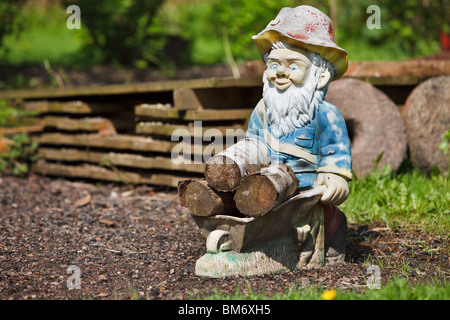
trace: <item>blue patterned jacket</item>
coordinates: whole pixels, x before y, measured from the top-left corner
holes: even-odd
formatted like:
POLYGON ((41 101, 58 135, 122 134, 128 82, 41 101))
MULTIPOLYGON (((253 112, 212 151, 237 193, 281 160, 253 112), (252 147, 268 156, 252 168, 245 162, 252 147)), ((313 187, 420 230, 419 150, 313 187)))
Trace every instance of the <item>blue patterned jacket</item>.
POLYGON ((348 181, 352 180, 351 165, 351 157, 350 142, 345 122, 339 110, 333 105, 323 100, 319 105, 314 120, 306 126, 298 128, 288 136, 283 136, 277 139, 271 134, 271 129, 266 120, 266 108, 262 98, 250 116, 246 138, 253 139, 257 139, 263 142, 269 149, 271 157, 271 163, 283 162, 290 166, 294 171, 299 181, 299 189, 305 189, 313 187, 318 173, 322 172, 327 173, 331 173, 339 175, 348 181))

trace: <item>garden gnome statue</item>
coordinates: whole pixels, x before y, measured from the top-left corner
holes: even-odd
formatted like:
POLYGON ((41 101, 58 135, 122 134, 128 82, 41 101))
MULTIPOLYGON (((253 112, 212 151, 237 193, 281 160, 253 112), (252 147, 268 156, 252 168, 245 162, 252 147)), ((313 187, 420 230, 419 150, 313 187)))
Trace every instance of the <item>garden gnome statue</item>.
MULTIPOLYGON (((194 218, 203 232, 207 235, 207 254, 197 261, 196 274, 210 276, 221 276, 233 274, 245 275, 275 272, 285 269, 316 267, 344 261, 345 253, 346 217, 337 207, 345 201, 349 193, 348 182, 352 179, 350 143, 344 119, 336 107, 324 100, 330 81, 340 78, 345 73, 348 64, 347 53, 334 43, 334 33, 331 21, 324 13, 311 6, 301 6, 294 8, 283 8, 264 30, 252 38, 266 64, 263 80, 263 96, 250 117, 246 138, 208 160, 205 172, 205 187, 222 201, 229 201, 225 195, 233 195, 237 211, 245 217, 226 215, 222 212, 203 217, 191 210, 194 218), (235 171, 239 177, 233 186, 231 179, 235 171)), ((186 201, 190 201, 198 195, 193 185, 187 188, 186 201)))

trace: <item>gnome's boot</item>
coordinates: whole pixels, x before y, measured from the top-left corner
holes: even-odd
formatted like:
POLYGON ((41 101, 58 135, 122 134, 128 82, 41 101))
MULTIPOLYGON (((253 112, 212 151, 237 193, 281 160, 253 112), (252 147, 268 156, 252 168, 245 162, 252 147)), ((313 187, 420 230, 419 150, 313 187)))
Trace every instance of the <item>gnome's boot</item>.
POLYGON ((346 250, 346 242, 347 224, 347 220, 345 214, 336 207, 327 205, 323 205, 324 211, 325 245, 325 264, 335 264, 344 263, 346 250))

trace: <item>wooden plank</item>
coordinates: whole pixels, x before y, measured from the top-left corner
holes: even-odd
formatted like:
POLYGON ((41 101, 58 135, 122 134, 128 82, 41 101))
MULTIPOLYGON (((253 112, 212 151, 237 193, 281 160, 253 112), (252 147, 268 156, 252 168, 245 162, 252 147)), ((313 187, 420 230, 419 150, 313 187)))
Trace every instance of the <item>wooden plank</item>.
MULTIPOLYGON (((261 86, 261 75, 250 78, 235 79, 231 77, 219 78, 208 78, 181 80, 155 81, 151 82, 100 86, 71 87, 48 89, 38 89, 22 90, 0 91, 0 99, 33 99, 103 95, 132 94, 156 92, 187 88, 191 89, 202 88, 250 87, 261 86)), ((380 83, 384 85, 399 85, 416 84, 428 78, 437 76, 450 74, 450 61, 446 60, 437 60, 414 59, 405 61, 371 61, 351 62, 345 77, 354 77, 362 80, 366 80, 374 84, 380 83)))
POLYGON ((0 99, 33 99, 52 98, 103 95, 134 94, 157 92, 164 91, 170 91, 181 88, 212 88, 235 87, 245 87, 261 85, 261 77, 257 77, 237 79, 230 77, 224 77, 222 78, 207 78, 180 80, 156 81, 140 83, 124 84, 97 86, 71 87, 48 89, 15 90, 7 91, 0 91, 0 99))
POLYGON ((159 122, 139 122, 136 126, 136 133, 139 134, 162 135, 166 136, 170 136, 177 130, 181 133, 185 132, 189 133, 193 137, 202 137, 209 138, 217 136, 218 132, 219 134, 224 137, 228 135, 232 135, 240 139, 245 137, 245 130, 244 125, 238 124, 227 126, 197 126, 196 128, 192 122, 186 125, 180 125, 170 124, 159 122))
POLYGON ((195 109, 199 109, 203 108, 203 106, 193 89, 186 88, 183 88, 179 89, 175 89, 173 92, 173 104, 175 109, 182 110, 195 109))
POLYGON ((226 109, 253 108, 258 102, 262 98, 262 81, 254 87, 238 87, 216 88, 210 88, 190 89, 186 88, 182 89, 175 89, 173 93, 173 105, 175 109, 182 110, 209 109, 226 109))
POLYGON ((60 161, 75 162, 88 162, 115 166, 136 167, 134 168, 150 169, 173 170, 200 173, 204 172, 205 165, 186 161, 185 163, 178 163, 167 157, 163 157, 159 156, 155 157, 145 157, 140 155, 132 154, 108 152, 94 152, 87 150, 70 149, 64 148, 60 149, 46 148, 39 148, 38 153, 39 157, 43 159, 60 161))
POLYGON ((10 135, 20 133, 32 133, 41 132, 44 130, 44 126, 40 125, 35 125, 31 126, 26 126, 8 127, 4 128, 0 127, 0 138, 3 134, 10 135))
MULTIPOLYGON (((85 164, 79 166, 75 166, 52 163, 41 160, 32 165, 32 171, 40 174, 53 176, 91 179, 136 184, 148 184, 162 186, 177 187, 179 181, 190 178, 164 174, 141 174, 133 172, 129 172, 120 170, 113 170, 93 165, 85 164)), ((190 177, 194 179, 199 177, 190 177)))
POLYGON ((208 145, 192 144, 184 141, 178 142, 153 139, 149 137, 145 137, 132 135, 122 135, 120 134, 108 136, 104 136, 97 134, 75 134, 49 133, 45 133, 38 137, 33 137, 33 141, 37 141, 39 144, 62 145, 90 147, 106 148, 116 150, 130 150, 169 153, 171 153, 176 147, 175 152, 183 154, 189 154, 202 155, 205 153, 205 149, 212 154, 222 151, 225 146, 219 146, 215 149, 208 145))
POLYGON ((155 105, 149 104, 142 104, 135 107, 135 114, 139 117, 146 117, 162 119, 177 119, 189 121, 210 121, 233 120, 244 120, 248 119, 253 111, 253 107, 244 109, 227 109, 223 110, 209 109, 185 110, 178 110, 168 106, 159 104, 155 105))
POLYGON ((39 101, 28 101, 23 104, 25 110, 38 113, 59 113, 82 114, 88 114, 107 113, 116 112, 123 108, 123 106, 119 104, 111 103, 102 103, 75 101, 69 101, 65 102, 57 101, 37 100, 39 101))
POLYGON ((110 120, 103 118, 98 117, 96 118, 88 118, 74 119, 66 117, 50 116, 46 116, 43 120, 45 127, 51 127, 56 128, 61 130, 76 131, 82 130, 89 131, 99 131, 104 130, 107 128, 115 128, 114 124, 110 120))
POLYGON ((369 61, 351 62, 347 71, 344 75, 344 77, 348 77, 355 78, 369 82, 374 85, 415 85, 431 77, 450 74, 450 60, 440 60, 410 59, 412 60, 400 61, 369 61))

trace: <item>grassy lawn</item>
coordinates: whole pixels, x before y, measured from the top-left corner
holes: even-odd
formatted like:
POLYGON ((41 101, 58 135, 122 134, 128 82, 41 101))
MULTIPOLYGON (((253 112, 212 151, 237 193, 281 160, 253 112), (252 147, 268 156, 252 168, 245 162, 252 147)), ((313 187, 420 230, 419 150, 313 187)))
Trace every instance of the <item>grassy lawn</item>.
POLYGON ((391 174, 388 167, 371 174, 363 179, 356 178, 350 185, 350 197, 339 207, 346 213, 350 223, 371 223, 379 221, 393 228, 399 226, 418 227, 437 234, 446 233, 450 230, 450 190, 448 178, 448 173, 441 175, 436 173, 429 175, 422 173, 417 169, 412 169, 404 173, 391 174))
POLYGON ((234 295, 223 295, 217 292, 213 295, 202 298, 206 300, 212 299, 221 300, 448 300, 450 297, 450 289, 447 285, 435 284, 437 285, 419 283, 412 285, 408 284, 406 279, 402 278, 398 278, 389 282, 384 286, 379 289, 367 290, 363 292, 354 292, 346 290, 325 290, 318 286, 314 286, 307 288, 294 288, 284 293, 280 293, 272 296, 268 296, 253 294, 250 289, 250 294, 244 294, 238 289, 234 295))

